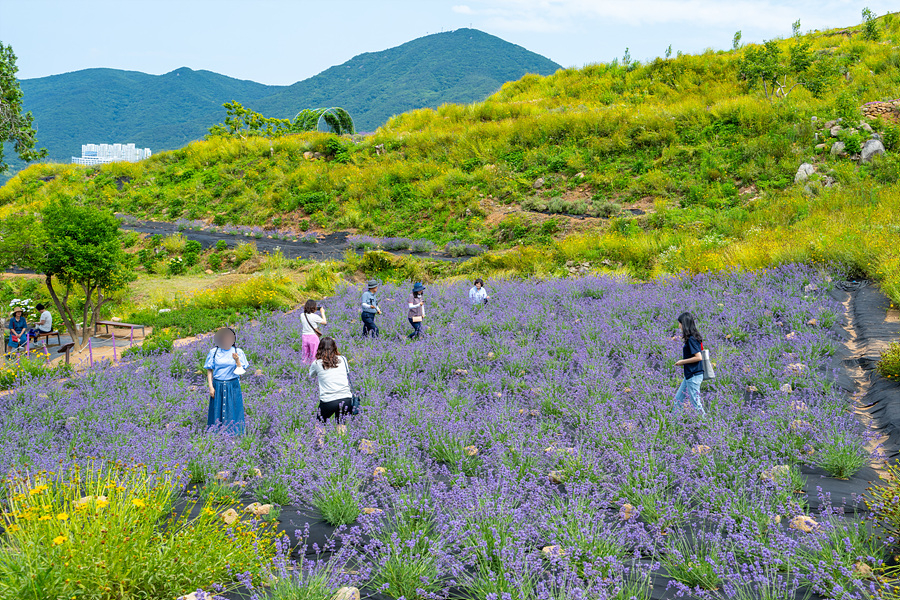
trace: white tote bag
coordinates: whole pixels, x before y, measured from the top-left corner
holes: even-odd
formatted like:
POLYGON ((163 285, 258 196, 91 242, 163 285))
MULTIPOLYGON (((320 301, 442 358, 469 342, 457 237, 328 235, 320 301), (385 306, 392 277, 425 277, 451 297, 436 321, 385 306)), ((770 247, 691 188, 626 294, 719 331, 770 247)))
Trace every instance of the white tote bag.
POLYGON ((711 361, 709 350, 701 349, 701 353, 702 363, 704 374, 704 380, 708 381, 712 381, 716 379, 715 371, 713 365, 711 361))

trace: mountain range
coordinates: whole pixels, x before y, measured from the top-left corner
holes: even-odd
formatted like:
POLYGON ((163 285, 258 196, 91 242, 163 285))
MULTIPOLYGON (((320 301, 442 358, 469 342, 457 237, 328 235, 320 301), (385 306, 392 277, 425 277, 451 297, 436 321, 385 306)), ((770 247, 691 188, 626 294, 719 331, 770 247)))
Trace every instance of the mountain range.
MULTIPOLYGON (((519 46, 474 29, 460 29, 455 31, 429 35, 384 51, 361 54, 340 65, 289 86, 273 86, 229 77, 209 71, 180 68, 162 75, 105 68, 96 68, 21 81, 25 108, 34 114, 40 146, 48 149, 51 162, 68 162, 71 156, 79 156, 84 143, 131 143, 157 151, 178 148, 203 136, 211 125, 224 120, 223 102, 234 100, 267 116, 289 118, 305 108, 340 106, 350 111, 358 131, 372 131, 392 116, 415 108, 434 107, 446 103, 467 103, 482 100, 508 82, 529 73, 548 75, 561 68, 559 64, 519 46)), ((9 176, 24 165, 15 159, 9 176)))

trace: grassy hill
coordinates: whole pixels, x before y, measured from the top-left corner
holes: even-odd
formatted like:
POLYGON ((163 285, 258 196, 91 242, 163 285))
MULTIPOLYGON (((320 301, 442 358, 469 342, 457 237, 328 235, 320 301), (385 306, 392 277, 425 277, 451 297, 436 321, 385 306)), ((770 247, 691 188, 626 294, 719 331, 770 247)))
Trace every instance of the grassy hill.
MULTIPOLYGON (((112 69, 92 69, 21 81, 26 109, 34 113, 40 144, 49 150, 51 160, 63 162, 80 155, 82 143, 131 142, 155 151, 175 149, 204 136, 211 125, 224 119, 223 103, 234 100, 270 116, 293 118, 302 109, 323 106, 342 106, 352 114, 358 131, 372 131, 394 115, 413 108, 435 107, 448 102, 468 103, 486 98, 504 83, 529 73, 550 74, 560 68, 556 63, 516 45, 477 30, 463 29, 456 31, 430 35, 384 51, 366 53, 291 86, 273 86, 230 78, 216 73, 183 68, 158 76, 112 69)), ((14 171, 25 166, 18 160, 12 164, 14 171)))
MULTIPOLYGON (((373 235, 424 237, 440 243, 456 238, 487 245, 497 252, 466 264, 460 271, 511 270, 520 273, 564 273, 567 260, 623 267, 635 275, 766 265, 793 260, 840 260, 860 274, 883 278, 890 293, 900 300, 900 264, 895 239, 900 232, 898 130, 891 117, 870 122, 883 137, 889 152, 868 165, 829 153, 829 133, 821 127, 827 121, 843 117, 847 144, 860 143, 861 132, 847 137, 863 117, 861 104, 900 97, 900 22, 890 15, 880 20, 881 40, 867 42, 856 29, 812 33, 801 38, 832 66, 835 73, 818 97, 800 86, 785 99, 770 100, 740 75, 740 62, 751 49, 680 56, 641 65, 602 64, 560 71, 549 77, 529 76, 508 84, 484 102, 412 111, 391 119, 373 135, 361 141, 321 134, 241 141, 225 139, 197 142, 138 164, 118 164, 96 169, 41 165, 30 168, 0 190, 0 217, 58 194, 74 195, 117 211, 163 219, 187 218, 256 225, 300 224, 323 230, 351 229, 373 235), (794 174, 803 162, 814 163, 818 171, 808 186, 794 184, 794 174), (320 152, 325 159, 304 159, 304 152, 320 152)), ((786 55, 797 40, 778 42, 786 55)))

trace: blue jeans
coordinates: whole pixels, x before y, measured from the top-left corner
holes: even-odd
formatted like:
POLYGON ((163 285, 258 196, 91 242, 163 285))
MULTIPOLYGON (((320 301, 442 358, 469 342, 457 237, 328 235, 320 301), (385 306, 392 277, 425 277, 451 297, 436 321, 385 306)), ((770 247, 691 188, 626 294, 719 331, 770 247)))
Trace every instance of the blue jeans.
POLYGON ((698 414, 702 416, 706 414, 700 399, 700 389, 704 374, 700 373, 689 379, 683 379, 674 397, 673 412, 676 411, 685 404, 685 394, 689 397, 690 403, 694 411, 698 414))
POLYGON ((363 338, 370 334, 374 337, 379 337, 379 328, 375 324, 375 313, 366 312, 362 312, 361 317, 363 324, 363 338))
POLYGON ((409 321, 414 331, 408 335, 408 339, 418 338, 421 334, 422 321, 416 322, 413 321, 412 318, 408 318, 409 321))

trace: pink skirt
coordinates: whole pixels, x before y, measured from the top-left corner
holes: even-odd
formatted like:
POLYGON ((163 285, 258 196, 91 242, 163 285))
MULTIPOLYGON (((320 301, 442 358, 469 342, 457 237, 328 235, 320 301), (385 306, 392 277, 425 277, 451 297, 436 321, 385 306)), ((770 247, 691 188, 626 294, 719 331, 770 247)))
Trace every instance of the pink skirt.
POLYGON ((314 334, 304 334, 302 337, 302 361, 305 363, 310 364, 316 360, 316 356, 319 343, 319 337, 314 334))

